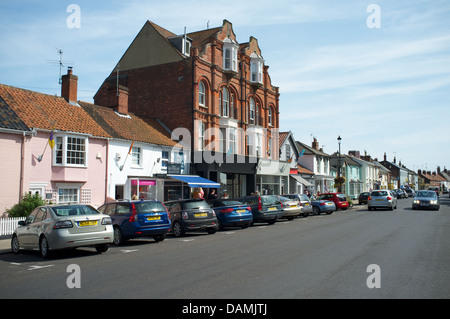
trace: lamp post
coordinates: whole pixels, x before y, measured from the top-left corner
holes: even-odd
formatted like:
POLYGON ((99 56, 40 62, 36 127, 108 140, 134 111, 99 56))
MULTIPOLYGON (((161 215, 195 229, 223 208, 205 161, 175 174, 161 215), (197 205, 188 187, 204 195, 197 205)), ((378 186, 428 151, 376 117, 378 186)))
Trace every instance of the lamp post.
POLYGON ((338 156, 338 168, 337 172, 338 176, 338 192, 341 192, 342 188, 341 187, 340 176, 341 178, 341 162, 340 158, 341 150, 341 141, 342 139, 339 135, 337 139, 339 147, 338 156))

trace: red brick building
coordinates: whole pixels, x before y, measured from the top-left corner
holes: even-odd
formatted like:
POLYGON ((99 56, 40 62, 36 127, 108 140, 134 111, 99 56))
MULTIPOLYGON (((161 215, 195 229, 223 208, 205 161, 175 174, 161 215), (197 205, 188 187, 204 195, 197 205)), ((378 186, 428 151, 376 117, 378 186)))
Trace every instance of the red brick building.
POLYGON ((278 159, 278 147, 279 105, 279 92, 278 87, 273 86, 257 40, 251 36, 248 42, 239 44, 230 22, 224 19, 222 26, 205 30, 177 35, 151 22, 147 21, 109 76, 103 83, 94 97, 95 104, 116 108, 118 87, 128 87, 128 105, 129 111, 142 116, 158 119, 172 131, 178 128, 186 128, 190 133, 190 143, 192 152, 193 172, 226 185, 222 191, 231 191, 234 196, 244 195, 254 191, 256 186, 254 178, 257 157, 278 159), (213 152, 213 161, 204 158, 204 150, 213 152))

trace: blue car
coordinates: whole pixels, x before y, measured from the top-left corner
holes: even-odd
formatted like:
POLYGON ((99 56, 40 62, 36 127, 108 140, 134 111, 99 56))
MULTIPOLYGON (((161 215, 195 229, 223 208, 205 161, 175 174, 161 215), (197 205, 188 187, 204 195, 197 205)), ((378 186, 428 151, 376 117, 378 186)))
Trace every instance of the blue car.
POLYGON ((225 227, 239 227, 246 228, 253 223, 253 217, 251 209, 248 205, 246 205, 239 201, 231 199, 216 199, 214 200, 209 200, 207 201, 211 208, 215 211, 218 220, 219 226, 220 231, 225 227))
POLYGON ((336 206, 334 202, 333 201, 317 199, 311 199, 311 202, 313 215, 319 215, 322 213, 330 214, 334 212, 336 210, 336 206))
POLYGON ((135 201, 123 201, 107 203, 98 208, 98 211, 111 217, 113 223, 114 233, 114 238, 113 243, 117 245, 121 244, 126 240, 139 237, 153 237, 157 242, 162 241, 166 238, 166 234, 171 230, 171 222, 166 207, 160 201, 152 200, 137 200, 135 201))

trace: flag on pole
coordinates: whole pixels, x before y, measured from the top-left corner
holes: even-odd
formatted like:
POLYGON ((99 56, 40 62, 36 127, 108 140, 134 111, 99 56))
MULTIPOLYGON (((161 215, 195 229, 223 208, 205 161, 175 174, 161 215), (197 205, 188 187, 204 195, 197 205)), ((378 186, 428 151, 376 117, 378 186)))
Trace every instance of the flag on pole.
POLYGON ((55 144, 53 132, 53 128, 52 130, 49 137, 48 143, 51 148, 52 149, 53 149, 55 144))
POLYGON ((128 155, 129 154, 131 154, 134 143, 134 141, 133 141, 129 149, 128 155))

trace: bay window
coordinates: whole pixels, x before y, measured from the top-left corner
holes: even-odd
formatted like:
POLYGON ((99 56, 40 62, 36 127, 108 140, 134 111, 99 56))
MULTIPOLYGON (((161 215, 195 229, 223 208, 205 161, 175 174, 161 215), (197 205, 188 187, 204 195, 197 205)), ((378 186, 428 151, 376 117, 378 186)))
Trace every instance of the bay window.
POLYGON ((238 53, 239 45, 235 41, 228 37, 223 41, 223 67, 224 71, 229 71, 237 73, 238 71, 238 53))

